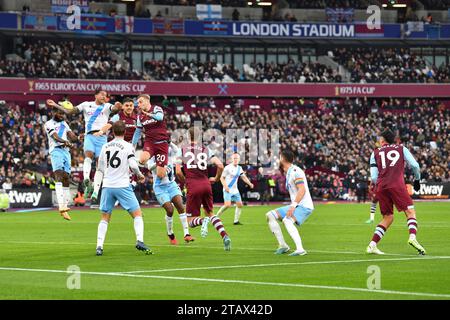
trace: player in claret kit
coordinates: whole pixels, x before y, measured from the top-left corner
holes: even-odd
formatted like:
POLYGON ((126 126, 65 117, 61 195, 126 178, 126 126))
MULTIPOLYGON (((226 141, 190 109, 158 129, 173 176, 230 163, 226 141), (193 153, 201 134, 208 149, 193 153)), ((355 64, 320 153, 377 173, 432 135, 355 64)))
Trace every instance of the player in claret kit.
POLYGON ((201 236, 206 237, 208 230, 208 223, 211 222, 223 240, 225 251, 231 250, 231 240, 226 231, 220 218, 213 214, 213 196, 211 184, 219 181, 223 170, 223 165, 221 161, 206 148, 197 142, 196 135, 196 131, 193 126, 189 131, 190 139, 190 144, 181 147, 176 165, 176 173, 181 182, 185 182, 187 189, 186 209, 191 229, 201 225, 201 236), (215 165, 217 169, 216 175, 213 179, 208 177, 208 167, 209 163, 215 165), (200 217, 200 212, 202 204, 206 215, 205 219, 200 217))
POLYGON ((166 213, 165 219, 166 223, 167 233, 171 244, 176 245, 177 241, 173 229, 173 219, 174 205, 178 212, 183 229, 185 242, 189 243, 195 240, 189 233, 189 229, 188 220, 183 202, 181 191, 175 180, 174 158, 176 158, 178 154, 178 148, 175 144, 171 143, 169 147, 169 160, 166 167, 167 175, 161 179, 157 177, 156 170, 157 166, 154 156, 148 162, 148 168, 151 173, 152 171, 153 179, 153 187, 155 195, 160 205, 165 209, 166 213))
POLYGON ((90 180, 90 177, 92 162, 96 157, 98 158, 102 147, 107 141, 107 136, 94 136, 108 121, 110 114, 120 111, 122 105, 119 101, 113 105, 107 102, 107 91, 99 89, 95 91, 95 101, 84 102, 73 108, 69 109, 63 107, 51 100, 47 100, 47 104, 60 110, 68 115, 73 114, 83 113, 85 124, 84 151, 85 159, 84 157, 83 169, 85 192, 85 197, 88 197, 93 190, 92 184, 90 180))
MULTIPOLYGON (((111 117, 110 121, 97 132, 93 135, 97 137, 101 136, 106 135, 114 123, 120 120, 124 122, 126 127, 124 136, 124 140, 135 145, 138 141, 133 141, 133 137, 136 130, 137 124, 137 116, 134 110, 134 103, 133 99, 129 98, 125 98, 122 103, 122 110, 118 113, 111 117)), ((91 198, 94 202, 97 201, 98 196, 101 182, 103 177, 101 172, 97 170, 94 177, 94 189, 91 198)))
POLYGON ((285 226, 289 234, 294 241, 297 249, 288 256, 302 256, 308 254, 303 247, 301 238, 298 230, 295 225, 301 226, 311 214, 314 208, 308 185, 304 171, 297 166, 293 164, 294 158, 294 154, 289 150, 285 150, 281 152, 280 161, 280 170, 286 174, 286 187, 289 192, 291 201, 291 205, 282 207, 271 211, 266 214, 268 224, 270 229, 277 239, 279 246, 274 254, 282 254, 287 253, 290 249, 285 241, 280 227, 277 220, 281 220, 285 226))
POLYGON ((49 154, 51 158, 52 167, 56 181, 55 188, 59 210, 62 217, 67 220, 72 220, 67 212, 71 209, 68 206, 71 198, 70 189, 71 157, 69 149, 73 147, 72 143, 67 140, 69 139, 73 142, 78 140, 76 135, 71 130, 68 124, 64 120, 64 113, 57 109, 53 109, 53 118, 45 123, 45 129, 47 133, 49 148, 49 154))
POLYGON ((140 113, 137 117, 137 129, 133 138, 136 143, 139 141, 141 134, 141 130, 143 130, 145 134, 144 147, 139 160, 141 165, 145 165, 150 158, 154 156, 157 165, 156 170, 158 178, 162 179, 167 174, 165 166, 168 164, 168 153, 170 137, 165 123, 163 110, 160 106, 155 106, 150 103, 150 96, 145 94, 139 95, 137 100, 140 111, 140 113))
POLYGON ((377 247, 377 243, 381 240, 387 230, 393 221, 393 206, 395 206, 399 212, 405 212, 409 231, 409 238, 408 243, 417 250, 419 254, 425 255, 426 251, 419 243, 416 238, 417 228, 417 224, 416 215, 411 197, 408 193, 404 178, 405 161, 410 166, 414 174, 414 188, 417 192, 420 188, 420 169, 419 165, 407 148, 401 145, 395 143, 395 136, 393 132, 388 129, 383 131, 379 140, 381 147, 375 149, 370 158, 371 174, 372 183, 376 183, 376 195, 379 201, 380 209, 383 219, 377 226, 371 241, 365 252, 372 254, 384 254, 377 247))
POLYGON ((134 221, 134 228, 136 236, 136 249, 143 251, 147 254, 152 254, 151 249, 144 244, 144 224, 141 209, 129 181, 129 170, 131 169, 138 178, 138 182, 143 182, 146 178, 140 171, 135 156, 133 146, 124 140, 125 128, 125 123, 122 121, 116 121, 112 127, 115 138, 103 146, 99 159, 97 169, 103 173, 103 179, 102 194, 100 206, 101 216, 101 220, 98 226, 96 255, 100 256, 103 255, 103 246, 107 230, 116 201, 131 215, 134 221))

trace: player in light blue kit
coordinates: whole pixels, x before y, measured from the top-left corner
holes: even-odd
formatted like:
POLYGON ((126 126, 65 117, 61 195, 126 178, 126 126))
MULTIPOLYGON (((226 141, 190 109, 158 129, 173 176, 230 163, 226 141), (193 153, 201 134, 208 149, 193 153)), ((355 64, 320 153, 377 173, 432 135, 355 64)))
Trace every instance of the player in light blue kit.
POLYGON ((165 209, 166 213, 165 219, 166 223, 167 233, 171 244, 176 245, 177 241, 174 234, 173 227, 173 221, 174 205, 179 213, 179 217, 183 228, 185 242, 189 243, 195 240, 189 233, 188 220, 183 202, 181 190, 175 181, 175 170, 173 160, 177 155, 178 151, 178 148, 175 144, 171 143, 169 147, 169 156, 168 163, 166 167, 167 175, 162 179, 157 176, 157 164, 154 156, 147 162, 148 168, 152 173, 153 177, 153 186, 156 198, 161 206, 165 209))
POLYGON ((55 190, 60 213, 63 218, 67 220, 71 220, 70 216, 68 212, 70 209, 68 205, 71 199, 70 190, 71 157, 69 149, 73 147, 72 143, 70 141, 74 142, 78 140, 76 135, 71 130, 68 124, 64 120, 64 114, 57 109, 53 109, 53 118, 46 122, 44 126, 47 134, 49 146, 49 154, 51 158, 52 168, 56 182, 55 185, 55 190))
POLYGON ((240 160, 240 157, 238 153, 234 153, 231 157, 231 163, 227 165, 222 173, 220 180, 223 186, 223 190, 224 204, 218 211, 217 216, 219 216, 228 209, 233 201, 236 203, 235 213, 234 220, 234 225, 241 225, 240 221, 239 221, 243 204, 242 202, 240 193, 238 187, 238 181, 240 177, 252 190, 254 186, 248 178, 242 168, 239 164, 240 160))
POLYGON ((73 108, 67 109, 54 102, 53 100, 47 100, 47 104, 60 110, 68 115, 74 115, 82 112, 84 117, 85 125, 84 150, 85 160, 84 158, 83 169, 85 192, 85 196, 87 199, 93 190, 92 184, 90 178, 92 163, 94 159, 99 157, 101 149, 107 141, 107 136, 94 136, 94 133, 99 132, 108 122, 110 114, 115 113, 121 110, 121 103, 117 102, 113 105, 107 102, 107 91, 99 89, 95 91, 95 101, 84 102, 73 108))
POLYGON ((101 220, 98 227, 96 255, 100 256, 103 255, 103 246, 112 211, 115 205, 116 201, 131 215, 134 221, 134 228, 136 236, 136 249, 143 251, 147 254, 152 254, 151 249, 144 244, 144 224, 141 209, 137 199, 130 184, 129 177, 129 170, 130 168, 137 177, 139 182, 143 182, 145 179, 144 175, 140 172, 135 156, 133 146, 124 140, 124 135, 126 127, 124 121, 118 121, 113 124, 112 128, 115 139, 104 145, 100 154, 97 170, 102 172, 103 179, 102 194, 100 205, 101 215, 101 220))
POLYGON ((293 164, 294 156, 291 151, 286 150, 281 153, 280 160, 280 167, 286 174, 286 186, 289 192, 291 201, 291 205, 275 209, 266 214, 270 230, 273 232, 279 244, 279 248, 275 252, 275 254, 283 254, 290 250, 284 239, 282 232, 277 220, 281 220, 284 224, 289 234, 296 244, 296 250, 289 256, 298 256, 307 254, 303 247, 301 238, 298 230, 295 225, 301 226, 314 210, 314 206, 310 194, 305 174, 299 167, 293 164))

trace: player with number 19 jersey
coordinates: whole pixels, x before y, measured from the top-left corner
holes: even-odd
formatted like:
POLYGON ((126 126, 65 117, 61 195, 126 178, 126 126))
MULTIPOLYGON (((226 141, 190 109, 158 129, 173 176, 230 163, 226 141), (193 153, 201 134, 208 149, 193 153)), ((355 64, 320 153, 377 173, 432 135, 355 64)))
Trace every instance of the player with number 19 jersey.
POLYGON ((392 215, 394 203, 398 211, 404 211, 413 207, 412 199, 408 193, 404 178, 405 161, 411 166, 418 165, 408 149, 402 145, 394 144, 385 144, 373 151, 370 160, 370 166, 378 168, 378 175, 376 179, 376 197, 378 198, 380 205, 380 210, 383 215, 392 215))

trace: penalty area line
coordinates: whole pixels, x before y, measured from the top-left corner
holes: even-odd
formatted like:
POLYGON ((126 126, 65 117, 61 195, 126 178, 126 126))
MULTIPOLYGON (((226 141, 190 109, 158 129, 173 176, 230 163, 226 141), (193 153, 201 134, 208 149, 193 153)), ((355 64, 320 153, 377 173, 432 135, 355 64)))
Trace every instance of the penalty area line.
MULTIPOLYGON (((267 282, 225 279, 205 278, 190 277, 168 276, 146 275, 126 274, 122 273, 102 272, 92 272, 80 271, 79 274, 88 275, 93 275, 119 277, 121 277, 155 279, 185 281, 219 283, 268 286, 300 288, 345 291, 362 292, 374 294, 386 294, 395 295, 414 296, 440 298, 450 298, 450 294, 442 294, 418 292, 411 292, 391 290, 385 290, 379 289, 373 290, 366 288, 362 288, 339 286, 315 285, 296 283, 287 283, 267 282)), ((14 271, 31 272, 54 273, 72 274, 64 270, 38 269, 17 268, 7 267, 0 267, 0 271, 14 271)))

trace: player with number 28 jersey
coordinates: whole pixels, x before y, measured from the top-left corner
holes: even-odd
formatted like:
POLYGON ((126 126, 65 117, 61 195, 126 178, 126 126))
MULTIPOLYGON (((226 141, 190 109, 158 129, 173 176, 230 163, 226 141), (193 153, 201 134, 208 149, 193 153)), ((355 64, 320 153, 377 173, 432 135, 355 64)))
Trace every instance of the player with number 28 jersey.
POLYGON ((205 238, 208 233, 208 224, 210 222, 221 236, 223 240, 225 251, 231 250, 231 241, 219 217, 213 214, 213 197, 211 183, 219 181, 224 167, 221 161, 211 152, 206 148, 195 141, 195 129, 191 128, 189 131, 191 143, 181 148, 176 165, 176 174, 181 182, 186 182, 187 192, 186 211, 189 221, 189 226, 193 228, 201 225, 201 236, 205 238), (208 164, 216 165, 217 170, 215 178, 210 180, 208 176, 208 164), (200 211, 202 204, 206 215, 205 219, 200 217, 200 211))

